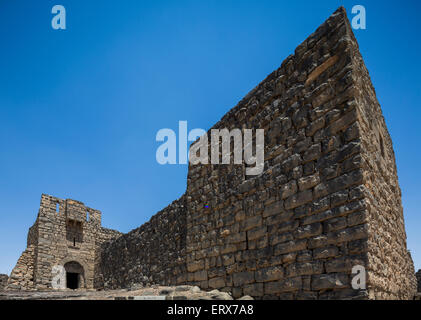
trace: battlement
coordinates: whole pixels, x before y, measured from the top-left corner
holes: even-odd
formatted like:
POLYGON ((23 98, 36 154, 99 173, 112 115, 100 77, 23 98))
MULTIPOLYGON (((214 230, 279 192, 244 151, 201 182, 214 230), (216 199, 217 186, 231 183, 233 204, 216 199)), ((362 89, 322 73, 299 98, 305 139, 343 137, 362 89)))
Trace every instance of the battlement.
POLYGON ((40 207, 40 211, 46 214, 57 215, 64 215, 68 221, 69 220, 81 223, 91 223, 96 225, 101 226, 101 218, 102 214, 101 211, 88 207, 82 202, 77 200, 71 199, 62 199, 46 194, 42 194, 41 199, 40 207))

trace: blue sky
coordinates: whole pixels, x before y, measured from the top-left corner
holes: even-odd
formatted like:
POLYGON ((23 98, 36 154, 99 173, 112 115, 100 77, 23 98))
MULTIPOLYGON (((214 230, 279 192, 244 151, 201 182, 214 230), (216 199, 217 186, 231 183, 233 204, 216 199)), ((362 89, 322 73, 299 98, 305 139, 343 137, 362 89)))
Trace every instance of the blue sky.
POLYGON ((155 141, 156 132, 162 128, 178 129, 178 120, 187 120, 190 128, 209 128, 272 71, 338 7, 343 4, 351 17, 352 5, 363 4, 367 11, 367 29, 355 32, 377 93, 394 145, 403 200, 408 243, 417 269, 421 268, 421 220, 419 208, 421 172, 419 168, 421 132, 419 128, 421 114, 419 40, 421 6, 419 1, 239 1, 98 1, 66 0, 45 1, 0 0, 0 38, 3 44, 0 53, 0 273, 9 273, 26 245, 27 230, 35 221, 41 193, 80 200, 92 207, 103 211, 103 226, 126 232, 139 226, 185 192, 187 166, 160 166, 154 158, 159 143, 155 141), (67 11, 67 29, 59 31, 51 29, 51 8, 56 4, 64 5, 67 11))

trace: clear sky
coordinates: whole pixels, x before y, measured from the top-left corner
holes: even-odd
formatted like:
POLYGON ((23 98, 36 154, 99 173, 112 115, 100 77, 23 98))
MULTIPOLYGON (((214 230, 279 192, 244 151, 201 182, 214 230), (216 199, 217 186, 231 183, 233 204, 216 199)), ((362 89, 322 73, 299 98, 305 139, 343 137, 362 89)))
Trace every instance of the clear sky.
POLYGON ((124 1, 64 0, 46 1, 0 0, 0 39, 3 44, 0 51, 0 273, 10 273, 26 244, 27 231, 36 219, 41 194, 46 193, 62 198, 73 198, 102 211, 104 226, 126 232, 143 224, 154 214, 185 193, 187 166, 160 166, 154 157, 159 143, 155 141, 156 132, 162 128, 178 129, 178 120, 187 120, 189 129, 198 128, 208 129, 256 85, 281 64, 286 57, 342 4, 351 16, 351 8, 358 3, 364 5, 367 11, 367 29, 354 31, 376 90, 394 145, 403 200, 408 244, 417 268, 421 268, 420 163, 421 154, 420 65, 420 18, 421 6, 419 1, 261 1, 124 1), (67 30, 53 30, 51 26, 51 8, 58 3, 66 7, 67 14, 67 30))

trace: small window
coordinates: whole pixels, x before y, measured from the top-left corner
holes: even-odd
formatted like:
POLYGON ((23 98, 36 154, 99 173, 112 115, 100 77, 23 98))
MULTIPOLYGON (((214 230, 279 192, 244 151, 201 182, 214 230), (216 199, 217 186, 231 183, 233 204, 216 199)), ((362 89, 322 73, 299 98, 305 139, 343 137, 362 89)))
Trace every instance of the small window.
POLYGON ((76 247, 76 238, 73 238, 73 246, 76 247))
POLYGON ((89 221, 89 211, 87 211, 86 220, 89 221))
POLYGON ((56 212, 59 213, 59 203, 56 203, 56 212))
POLYGON ((381 155, 384 159, 385 155, 384 146, 383 140, 381 136, 379 136, 379 141, 380 139, 379 144, 380 142, 381 155))

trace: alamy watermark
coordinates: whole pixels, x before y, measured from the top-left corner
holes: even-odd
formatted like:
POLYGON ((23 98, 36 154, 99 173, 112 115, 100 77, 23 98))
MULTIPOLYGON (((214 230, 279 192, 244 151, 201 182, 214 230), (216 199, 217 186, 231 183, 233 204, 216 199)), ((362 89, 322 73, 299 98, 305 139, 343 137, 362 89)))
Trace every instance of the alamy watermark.
MULTIPOLYGON (((241 165, 244 159, 246 166, 246 175, 258 175, 262 173, 264 168, 264 129, 224 129, 211 129, 210 140, 210 160, 209 157, 209 140, 208 133, 202 129, 194 129, 188 132, 187 127, 187 121, 179 121, 178 164, 187 164, 188 159, 191 165, 204 164, 236 164, 241 165), (189 152, 187 152, 188 141, 192 142, 196 141, 190 148, 189 152), (231 140, 233 140, 233 148, 231 148, 231 140), (255 142, 255 148, 253 148, 253 139, 255 142)), ((156 141, 163 142, 158 148, 156 152, 156 159, 158 163, 162 165, 171 164, 177 164, 177 134, 171 129, 166 128, 158 131, 156 135, 156 141)))
MULTIPOLYGON (((62 5, 53 5, 51 12, 54 16, 51 22, 52 28, 55 30, 66 30, 66 8, 62 5)), ((354 5, 351 12, 355 15, 352 20, 351 23, 353 29, 357 30, 361 29, 362 30, 366 30, 366 8, 362 5, 354 5)))
POLYGON ((52 7, 51 13, 55 16, 52 18, 51 25, 54 30, 65 30, 66 28, 66 10, 64 6, 60 5, 56 5, 52 7))
POLYGON ((51 283, 53 289, 65 289, 66 287, 66 273, 65 268, 61 265, 54 265, 52 269, 52 275, 53 275, 51 283))
POLYGON ((351 282, 352 288, 355 290, 365 290, 366 288, 366 270, 364 266, 360 265, 357 265, 352 268, 352 272, 353 276, 351 282))
POLYGON ((351 23, 353 29, 358 30, 360 29, 365 30, 366 28, 366 10, 364 6, 362 5, 354 5, 352 9, 352 14, 356 14, 355 15, 352 20, 351 23))

